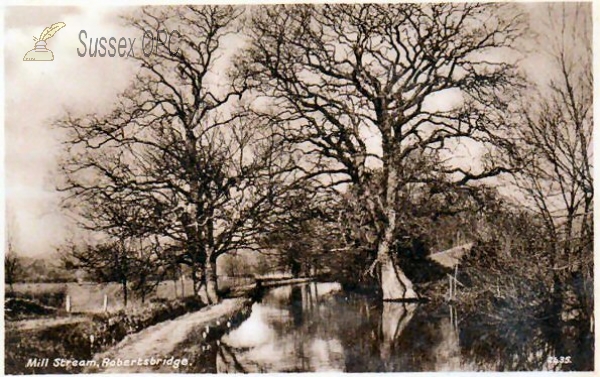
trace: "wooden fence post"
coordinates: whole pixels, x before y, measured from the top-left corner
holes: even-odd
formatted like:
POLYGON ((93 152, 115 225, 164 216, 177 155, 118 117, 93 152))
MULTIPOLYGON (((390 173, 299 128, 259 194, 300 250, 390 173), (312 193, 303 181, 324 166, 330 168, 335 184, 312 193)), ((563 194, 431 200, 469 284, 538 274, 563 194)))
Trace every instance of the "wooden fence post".
POLYGON ((457 279, 458 269, 458 265, 459 264, 455 265, 454 277, 453 282, 454 287, 453 291, 454 295, 457 295, 458 283, 457 285, 458 280, 457 279))

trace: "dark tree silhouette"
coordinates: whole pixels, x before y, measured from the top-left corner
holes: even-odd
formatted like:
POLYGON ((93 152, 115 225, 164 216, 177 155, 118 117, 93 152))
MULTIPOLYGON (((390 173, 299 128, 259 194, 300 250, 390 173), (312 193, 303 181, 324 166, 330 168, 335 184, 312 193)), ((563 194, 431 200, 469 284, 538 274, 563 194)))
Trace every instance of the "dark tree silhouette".
POLYGON ((522 20, 515 7, 498 4, 473 4, 382 4, 257 7, 250 21, 251 46, 241 57, 244 77, 252 77, 257 92, 271 99, 273 106, 272 116, 278 120, 285 139, 300 146, 304 157, 299 169, 311 177, 320 174, 324 186, 352 184, 366 191, 366 165, 369 160, 383 168, 381 193, 362 192, 361 196, 376 198, 371 209, 373 218, 377 218, 377 258, 371 269, 380 264, 384 299, 416 298, 411 283, 392 260, 390 253, 398 220, 396 203, 405 183, 401 179, 406 159, 420 153, 439 157, 442 162, 435 170, 453 179, 456 184, 466 184, 507 171, 509 166, 496 164, 494 156, 511 148, 504 137, 507 131, 503 112, 510 97, 507 91, 518 86, 514 62, 511 52, 523 30, 522 20), (445 163, 448 152, 458 154, 462 142, 470 149, 482 151, 481 164, 468 169, 456 159, 445 163), (456 106, 436 106, 436 102, 444 99, 456 102, 456 106), (369 143, 376 143, 375 151, 368 147, 369 143))
POLYGON ((593 185, 593 83, 592 76, 591 11, 581 4, 548 5, 547 11, 555 23, 547 26, 547 34, 541 38, 542 52, 547 54, 553 73, 547 81, 538 84, 531 95, 522 101, 528 105, 523 110, 524 118, 518 134, 519 148, 525 167, 515 176, 517 185, 526 193, 524 203, 542 219, 548 240, 549 269, 555 280, 554 292, 558 300, 569 286, 577 296, 580 309, 584 309, 588 322, 593 312, 593 185))
POLYGON ((222 55, 224 45, 233 34, 242 10, 232 6, 145 8, 129 21, 137 30, 178 30, 177 50, 161 48, 149 56, 137 54, 140 70, 131 86, 120 96, 114 109, 106 115, 70 116, 58 123, 68 132, 67 157, 62 164, 65 181, 61 188, 71 194, 66 201, 84 220, 84 227, 94 231, 113 232, 119 237, 124 223, 138 237, 157 236, 164 249, 177 254, 176 262, 190 266, 193 279, 205 288, 208 302, 217 302, 216 260, 222 254, 242 248, 253 248, 259 221, 269 213, 269 208, 285 185, 278 183, 286 177, 276 178, 285 168, 288 158, 280 154, 279 142, 268 126, 244 109, 240 99, 245 90, 245 84, 233 85, 223 75, 229 63, 222 55), (107 209, 115 207, 136 208, 136 216, 105 216, 107 209))

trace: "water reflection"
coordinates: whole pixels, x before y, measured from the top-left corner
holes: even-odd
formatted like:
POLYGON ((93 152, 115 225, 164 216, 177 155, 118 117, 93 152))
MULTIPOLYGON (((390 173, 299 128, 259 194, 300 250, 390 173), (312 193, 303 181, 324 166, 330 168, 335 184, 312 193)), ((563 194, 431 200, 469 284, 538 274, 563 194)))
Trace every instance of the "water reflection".
POLYGON ((548 370, 547 357, 554 353, 544 328, 533 323, 517 324, 509 322, 491 325, 488 318, 462 318, 459 310, 447 305, 381 302, 365 296, 343 292, 338 283, 311 283, 302 285, 279 287, 267 291, 260 302, 253 304, 250 314, 230 331, 219 338, 209 352, 202 352, 202 358, 196 358, 193 368, 186 372, 215 372, 224 373, 341 371, 345 372, 527 370, 548 370))
POLYGON ((464 359, 468 359, 476 370, 494 370, 498 371, 511 370, 528 371, 543 370, 566 371, 578 371, 593 370, 594 358, 593 334, 587 330, 586 325, 574 321, 567 323, 562 323, 551 316, 540 318, 519 313, 511 317, 501 317, 492 313, 482 312, 465 319, 460 325, 460 336, 461 354, 464 359), (564 364, 549 362, 549 359, 559 358, 568 356, 569 362, 564 364))
POLYGON ((381 359, 387 361, 391 359, 393 350, 394 340, 397 339, 413 317, 417 304, 408 304, 392 302, 384 302, 383 305, 381 326, 382 328, 382 339, 380 349, 381 359))
POLYGON ((222 355, 217 355, 217 372, 288 372, 334 370, 344 371, 344 351, 334 328, 330 328, 334 314, 327 303, 332 298, 331 294, 340 290, 339 284, 306 284, 308 285, 282 287, 270 290, 263 298, 261 302, 253 305, 250 317, 236 329, 225 335, 221 340, 221 344, 227 348, 228 352, 222 355))
POLYGON ((342 293, 338 283, 312 283, 303 285, 282 287, 271 290, 264 296, 262 302, 253 304, 251 316, 236 329, 222 337, 221 345, 225 352, 217 353, 217 372, 267 372, 338 371, 351 372, 461 369, 451 367, 458 365, 458 335, 452 328, 449 316, 433 318, 422 314, 417 303, 382 303, 363 296, 342 293), (414 318, 420 312, 420 320, 414 318))

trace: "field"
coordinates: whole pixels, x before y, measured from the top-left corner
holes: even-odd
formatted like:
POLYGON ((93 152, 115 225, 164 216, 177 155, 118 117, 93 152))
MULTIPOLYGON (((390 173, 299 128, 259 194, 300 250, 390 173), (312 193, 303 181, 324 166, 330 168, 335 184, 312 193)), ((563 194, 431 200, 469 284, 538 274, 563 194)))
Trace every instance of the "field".
MULTIPOLYGON (((111 312, 123 309, 123 297, 121 285, 117 283, 73 283, 14 283, 14 292, 17 297, 31 300, 47 306, 64 309, 66 305, 67 296, 69 296, 71 305, 71 313, 91 313, 103 311, 104 296, 107 295, 107 311, 111 312)), ((169 300, 193 296, 192 280, 187 279, 176 281, 171 280, 159 283, 156 291, 146 297, 147 300, 158 299, 164 299, 169 300)), ((235 286, 251 283, 254 279, 246 278, 219 276, 219 289, 228 289, 235 286)), ((142 305, 141 300, 130 292, 127 306, 138 307, 142 305)))

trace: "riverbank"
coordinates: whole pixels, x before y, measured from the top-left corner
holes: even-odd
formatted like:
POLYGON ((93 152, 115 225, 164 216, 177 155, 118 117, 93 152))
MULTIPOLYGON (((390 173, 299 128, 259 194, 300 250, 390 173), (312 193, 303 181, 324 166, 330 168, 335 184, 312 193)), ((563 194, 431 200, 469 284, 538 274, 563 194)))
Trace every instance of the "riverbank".
POLYGON ((62 317, 48 316, 41 318, 18 320, 5 319, 5 374, 35 374, 80 373, 83 367, 68 362, 55 364, 54 360, 91 360, 94 354, 113 346, 129 335, 170 319, 201 309, 204 305, 193 299, 153 302, 143 307, 127 311, 123 310, 113 313, 66 315, 62 317))
MULTIPOLYGON (((194 329, 202 329, 202 335, 197 341, 198 345, 208 341, 213 338, 212 334, 223 332, 232 326, 232 319, 241 311, 248 310, 251 303, 250 298, 233 298, 224 300, 218 304, 206 307, 198 311, 184 315, 175 319, 163 322, 126 337, 116 346, 105 352, 95 355, 94 360, 96 364, 84 369, 85 373, 107 372, 114 373, 145 373, 166 371, 177 372, 173 363, 182 363, 181 358, 167 365, 164 361, 169 360, 175 347, 186 339, 188 333, 194 329)), ((186 366, 187 361, 181 365, 186 366)))
POLYGON ((260 279, 255 283, 237 287, 233 290, 228 292, 228 297, 219 303, 168 321, 162 322, 125 338, 118 344, 110 349, 95 355, 91 366, 87 367, 84 371, 89 373, 106 372, 114 373, 177 372, 194 367, 185 358, 185 354, 199 354, 195 351, 210 353, 211 348, 216 349, 214 343, 226 332, 232 329, 249 315, 253 300, 263 289, 311 282, 314 278, 278 278, 270 279, 260 279), (176 359, 170 359, 175 353, 180 356, 176 359), (185 343, 186 352, 180 350, 185 343), (191 344, 190 334, 194 334, 191 344))
MULTIPOLYGON (((264 289, 284 285, 305 283, 314 279, 308 278, 296 278, 282 279, 262 279, 256 283, 237 287, 234 291, 229 291, 225 299, 219 304, 205 307, 196 299, 189 298, 170 301, 151 302, 144 307, 110 313, 70 315, 60 319, 54 315, 24 320, 6 320, 6 343, 11 351, 5 355, 6 372, 10 374, 67 373, 80 373, 86 370, 94 372, 106 370, 114 371, 135 372, 131 366, 117 365, 119 360, 128 360, 155 356, 164 359, 176 345, 187 339, 188 334, 195 334, 191 349, 201 343, 197 339, 214 342, 221 335, 243 319, 250 311, 251 302, 259 296, 264 289), (115 360, 115 366, 102 367, 102 359, 115 360), (204 327, 209 329, 208 334, 203 334, 204 327), (54 360, 62 360, 59 365, 54 364, 54 360), (85 361, 82 365, 70 361, 85 361)), ((160 370, 160 367, 139 369, 153 371, 160 370)), ((172 365, 168 370, 173 372, 172 365)))

